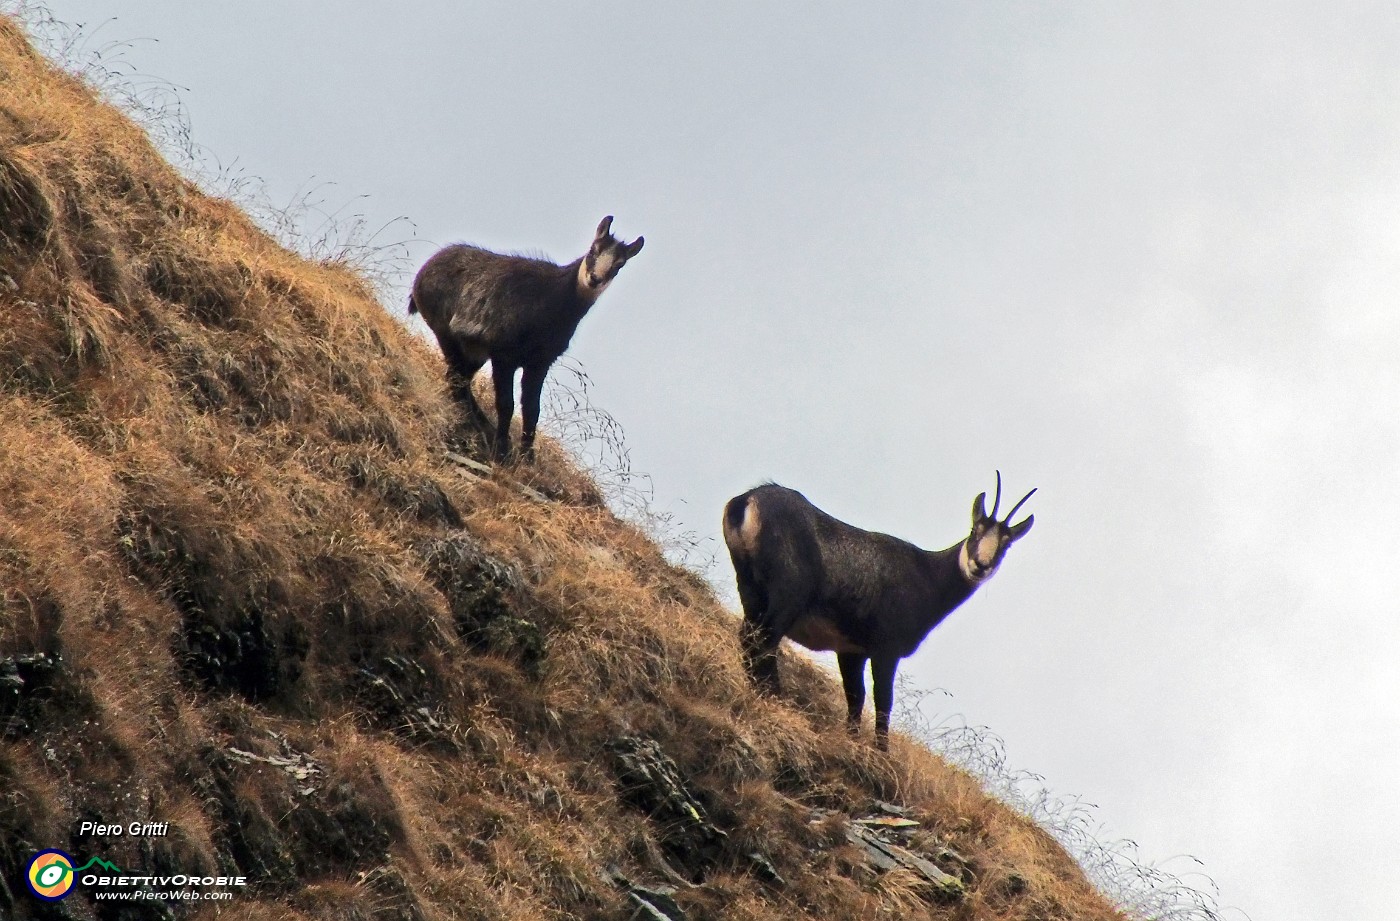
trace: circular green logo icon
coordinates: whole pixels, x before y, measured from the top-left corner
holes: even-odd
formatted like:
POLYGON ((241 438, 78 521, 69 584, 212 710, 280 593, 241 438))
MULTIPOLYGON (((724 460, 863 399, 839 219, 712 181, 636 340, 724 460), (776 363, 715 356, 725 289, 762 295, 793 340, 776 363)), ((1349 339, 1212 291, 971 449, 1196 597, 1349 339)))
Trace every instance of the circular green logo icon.
POLYGON ((31 891, 37 898, 47 901, 58 901, 67 896, 72 889, 75 881, 73 858, 65 852, 53 848, 35 854, 28 863, 26 874, 26 881, 31 891))

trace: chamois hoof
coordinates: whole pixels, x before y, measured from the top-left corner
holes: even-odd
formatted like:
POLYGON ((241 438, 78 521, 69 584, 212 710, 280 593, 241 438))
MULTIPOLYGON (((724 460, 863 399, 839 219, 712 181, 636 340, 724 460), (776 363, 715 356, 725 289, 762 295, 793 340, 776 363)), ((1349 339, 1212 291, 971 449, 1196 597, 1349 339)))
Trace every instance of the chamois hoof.
POLYGON ((490 449, 489 442, 480 431, 466 424, 451 427, 446 433, 445 443, 448 449, 478 461, 487 461, 490 456, 490 449))

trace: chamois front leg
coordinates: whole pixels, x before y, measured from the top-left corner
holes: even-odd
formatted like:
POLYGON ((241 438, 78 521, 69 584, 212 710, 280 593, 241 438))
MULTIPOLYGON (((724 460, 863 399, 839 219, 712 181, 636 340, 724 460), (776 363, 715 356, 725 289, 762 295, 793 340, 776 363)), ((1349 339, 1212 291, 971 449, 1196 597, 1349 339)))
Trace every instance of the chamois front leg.
POLYGON ((497 461, 503 463, 510 458, 510 427, 514 412, 514 382, 516 367, 503 364, 498 365, 493 359, 493 378, 497 419, 494 455, 497 461))
POLYGON ((838 653, 838 662, 848 709, 847 728, 851 735, 858 735, 866 696, 864 677, 868 656, 850 653, 838 653))
POLYGON ((530 461, 534 459, 534 444, 537 424, 541 408, 541 396, 548 369, 548 365, 541 367, 525 366, 522 378, 522 432, 521 445, 522 455, 525 460, 530 461))
POLYGON ((872 673, 875 710, 875 727, 877 748, 881 751, 887 751, 890 716, 893 706, 895 677, 899 661, 897 657, 872 659, 872 673))

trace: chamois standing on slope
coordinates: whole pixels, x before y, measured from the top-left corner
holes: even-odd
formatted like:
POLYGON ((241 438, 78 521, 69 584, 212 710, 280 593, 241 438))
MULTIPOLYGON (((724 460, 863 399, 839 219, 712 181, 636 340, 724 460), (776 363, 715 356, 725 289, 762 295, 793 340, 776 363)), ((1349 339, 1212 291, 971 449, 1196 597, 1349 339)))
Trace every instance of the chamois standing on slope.
POLYGON ((816 651, 836 651, 848 709, 847 728, 857 735, 865 700, 865 667, 870 661, 874 686, 876 743, 886 751, 898 661, 914 652, 930 632, 995 573, 1009 546, 1030 531, 1034 515, 1013 526, 1009 521, 1036 490, 1029 491, 1002 521, 996 520, 1002 480, 998 470, 996 497, 990 517, 985 511, 985 492, 974 500, 970 536, 945 550, 927 551, 891 535, 859 529, 824 513, 798 492, 775 484, 762 485, 727 502, 722 531, 735 569, 744 618, 741 635, 745 667, 756 685, 775 694, 780 688, 776 649, 784 636, 816 651))
POLYGON ((497 420, 494 454, 502 462, 510 455, 510 426, 514 413, 514 377, 522 367, 522 452, 527 460, 532 457, 542 389, 548 370, 567 348, 579 323, 626 262, 642 251, 644 237, 625 244, 611 235, 612 215, 598 225, 593 242, 585 256, 561 266, 544 259, 497 253, 467 244, 450 245, 433 255, 417 273, 408 305, 409 314, 420 313, 437 338, 448 366, 447 377, 455 398, 464 405, 472 421, 486 431, 490 424, 472 392, 472 379, 489 358, 492 365, 497 420))

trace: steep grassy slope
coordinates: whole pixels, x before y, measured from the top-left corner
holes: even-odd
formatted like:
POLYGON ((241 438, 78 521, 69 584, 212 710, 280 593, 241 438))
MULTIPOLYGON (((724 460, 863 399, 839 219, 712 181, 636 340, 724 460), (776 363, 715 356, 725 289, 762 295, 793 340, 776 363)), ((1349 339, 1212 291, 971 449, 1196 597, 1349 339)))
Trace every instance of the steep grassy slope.
POLYGON ((178 176, 124 116, 33 52, 18 27, 0 20, 0 836, 0 917, 137 918, 155 917, 481 919, 659 917, 626 884, 675 887, 674 903, 690 917, 851 919, 898 915, 972 919, 1118 918, 1050 837, 923 748, 898 738, 889 757, 841 733, 838 693, 827 674, 793 656, 790 694, 779 702, 752 694, 739 669, 734 619, 695 577, 670 566, 644 534, 616 519, 557 446, 546 443, 529 482, 548 499, 524 495, 514 473, 472 479, 445 455, 456 418, 440 383, 440 359, 385 312, 355 274, 284 252, 230 203, 207 197, 178 176), (88 887, 53 905, 32 898, 21 878, 30 853, 49 846, 151 872, 246 874, 253 885, 226 903, 101 902, 88 887), (848 817, 868 814, 876 799, 903 804, 920 824, 905 843, 963 877, 964 893, 939 892, 904 866, 880 873, 848 838, 848 817), (165 838, 104 838, 78 833, 81 821, 171 823, 165 838))

